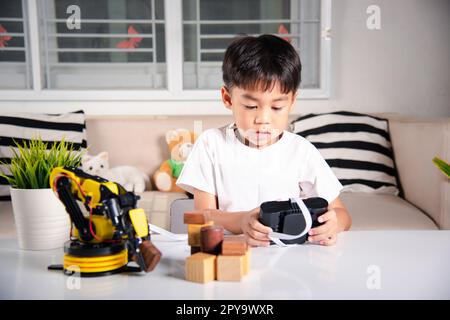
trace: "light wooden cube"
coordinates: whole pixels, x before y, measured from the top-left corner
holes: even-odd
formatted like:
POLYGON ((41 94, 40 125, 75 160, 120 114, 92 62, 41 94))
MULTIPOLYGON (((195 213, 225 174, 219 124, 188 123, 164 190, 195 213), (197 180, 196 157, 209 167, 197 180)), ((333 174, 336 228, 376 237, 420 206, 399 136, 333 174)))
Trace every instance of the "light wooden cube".
POLYGON ((216 277, 216 262, 217 256, 200 252, 192 255, 186 258, 185 273, 186 271, 186 280, 199 283, 205 283, 210 281, 214 281, 216 277))
POLYGON ((231 256, 219 255, 217 258, 217 280, 222 281, 240 281, 244 274, 244 256, 231 256))
POLYGON ((250 269, 251 251, 251 250, 252 249, 248 248, 244 256, 244 275, 247 275, 249 273, 250 269))
POLYGON ((201 228, 205 226, 209 226, 213 225, 213 221, 210 221, 204 224, 189 224, 188 227, 188 244, 191 246, 200 247, 201 245, 200 236, 200 232, 201 228))

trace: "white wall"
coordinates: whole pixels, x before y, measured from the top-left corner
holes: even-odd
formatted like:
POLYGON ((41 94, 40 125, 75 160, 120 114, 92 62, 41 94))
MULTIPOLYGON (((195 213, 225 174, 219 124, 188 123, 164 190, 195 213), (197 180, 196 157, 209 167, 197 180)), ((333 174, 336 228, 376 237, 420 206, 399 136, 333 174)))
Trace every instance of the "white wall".
MULTIPOLYGON (((407 115, 440 116, 450 116, 450 0, 340 0, 333 2, 332 25, 332 91, 330 100, 298 100, 294 113, 319 112, 337 110, 348 110, 360 112, 394 112, 407 115), (367 15, 366 10, 369 5, 378 5, 381 10, 381 30, 372 31, 367 29, 366 24, 367 15)), ((79 102, 61 101, 28 102, 24 101, 0 101, 0 112, 24 111, 33 112, 58 112, 83 108, 90 114, 114 113, 119 114, 145 114, 180 115, 188 108, 190 113, 203 114, 229 114, 219 101, 165 101, 103 102, 83 101, 79 102)))
MULTIPOLYGON (((378 0, 374 1, 360 0, 333 1, 334 8, 333 13, 332 99, 329 108, 336 109, 343 108, 358 111, 396 112, 404 114, 438 116, 450 116, 450 0, 378 0), (366 27, 366 8, 373 3, 381 8, 381 30, 370 31, 366 27)), ((328 107, 327 103, 303 103, 308 112, 316 107, 324 110, 328 107)))

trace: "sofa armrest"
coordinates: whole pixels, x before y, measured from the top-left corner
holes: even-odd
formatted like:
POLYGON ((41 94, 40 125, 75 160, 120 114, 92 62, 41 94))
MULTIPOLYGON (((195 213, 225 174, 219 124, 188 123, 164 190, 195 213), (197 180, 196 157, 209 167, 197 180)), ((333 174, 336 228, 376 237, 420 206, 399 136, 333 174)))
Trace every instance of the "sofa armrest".
POLYGON ((401 185, 405 199, 423 211, 432 218, 440 229, 450 229, 450 179, 446 178, 444 174, 438 170, 432 162, 433 157, 438 156, 447 161, 450 159, 450 118, 444 118, 434 119, 394 116, 389 118, 389 125, 394 155, 401 185))

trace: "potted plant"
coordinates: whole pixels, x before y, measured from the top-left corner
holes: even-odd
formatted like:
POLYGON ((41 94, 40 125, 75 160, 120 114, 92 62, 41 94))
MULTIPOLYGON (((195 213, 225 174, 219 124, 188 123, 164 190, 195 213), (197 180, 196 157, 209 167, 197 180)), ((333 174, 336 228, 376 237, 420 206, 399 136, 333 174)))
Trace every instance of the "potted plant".
POLYGON ((53 192, 49 184, 49 177, 53 168, 61 166, 79 166, 83 152, 75 150, 73 144, 66 142, 64 138, 60 141, 56 142, 47 150, 48 144, 39 137, 32 139, 21 144, 15 141, 16 147, 10 147, 12 155, 10 164, 2 163, 10 171, 0 173, 10 183, 11 198, 19 246, 23 250, 41 250, 58 248, 62 247, 65 241, 69 239, 70 229, 70 219, 62 203, 53 192))
POLYGON ((438 157, 433 158, 433 162, 439 170, 443 172, 446 176, 446 177, 450 179, 450 164, 443 160, 438 157))

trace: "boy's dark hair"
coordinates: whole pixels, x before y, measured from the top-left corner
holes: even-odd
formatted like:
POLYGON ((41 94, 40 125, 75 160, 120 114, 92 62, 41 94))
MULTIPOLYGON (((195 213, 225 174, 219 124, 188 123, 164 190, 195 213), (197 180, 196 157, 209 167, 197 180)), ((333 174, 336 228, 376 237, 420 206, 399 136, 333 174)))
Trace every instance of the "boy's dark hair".
POLYGON ((225 53, 222 68, 224 85, 229 89, 235 85, 244 89, 253 89, 257 88, 264 91, 271 90, 278 81, 283 93, 296 92, 301 81, 301 62, 299 56, 291 44, 283 39, 273 35, 266 34, 257 37, 249 36, 243 36, 236 39, 229 45, 225 53))

